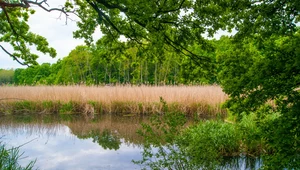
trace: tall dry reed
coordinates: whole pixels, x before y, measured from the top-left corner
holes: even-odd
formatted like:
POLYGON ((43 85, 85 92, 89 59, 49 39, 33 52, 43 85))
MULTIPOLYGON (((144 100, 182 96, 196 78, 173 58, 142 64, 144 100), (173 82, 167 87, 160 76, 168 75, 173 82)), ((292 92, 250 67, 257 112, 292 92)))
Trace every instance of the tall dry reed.
POLYGON ((172 109, 178 109, 183 112, 197 112, 197 114, 204 114, 208 111, 218 112, 222 112, 219 105, 227 99, 227 97, 220 87, 214 85, 212 86, 103 86, 99 87, 93 86, 20 86, 0 86, 0 102, 15 101, 22 101, 22 100, 35 102, 48 101, 59 101, 63 103, 71 102, 81 103, 83 104, 92 101, 101 104, 101 108, 103 112, 125 112, 124 109, 129 113, 145 112, 161 112, 163 107, 159 104, 161 96, 172 109))

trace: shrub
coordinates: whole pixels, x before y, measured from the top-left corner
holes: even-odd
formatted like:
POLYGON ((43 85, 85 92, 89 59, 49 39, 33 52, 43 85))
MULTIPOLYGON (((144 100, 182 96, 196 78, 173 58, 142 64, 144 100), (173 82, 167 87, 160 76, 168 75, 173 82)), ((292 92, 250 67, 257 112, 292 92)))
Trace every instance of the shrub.
POLYGON ((239 146, 241 137, 236 128, 234 124, 225 123, 220 121, 206 121, 198 124, 198 125, 188 128, 182 135, 179 140, 179 143, 183 152, 187 153, 187 156, 190 158, 192 162, 199 163, 206 167, 210 167, 210 165, 216 165, 221 160, 223 156, 234 156, 239 154, 239 146))

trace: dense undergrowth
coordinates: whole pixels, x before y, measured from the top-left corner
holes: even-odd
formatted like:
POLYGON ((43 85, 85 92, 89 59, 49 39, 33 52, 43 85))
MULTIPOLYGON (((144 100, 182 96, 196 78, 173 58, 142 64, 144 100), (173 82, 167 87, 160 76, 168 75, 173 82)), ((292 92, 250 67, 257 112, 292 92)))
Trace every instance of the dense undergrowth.
MULTIPOLYGON (((145 144, 142 160, 134 160, 135 164, 139 164, 145 168, 158 169, 221 169, 229 165, 225 160, 229 158, 232 159, 245 157, 258 160, 262 159, 262 162, 267 162, 266 158, 272 156, 273 150, 268 146, 268 142, 265 137, 266 125, 270 122, 276 120, 280 115, 275 113, 267 116, 262 119, 255 113, 247 114, 243 114, 239 121, 225 121, 221 119, 211 120, 201 120, 194 124, 186 128, 184 128, 186 121, 186 115, 179 113, 168 113, 163 116, 157 116, 153 118, 150 124, 143 124, 143 127, 139 130, 139 134, 145 138, 145 144)), ((254 163, 247 168, 253 169, 256 165, 254 163)), ((233 116, 228 117, 232 118, 233 116)))

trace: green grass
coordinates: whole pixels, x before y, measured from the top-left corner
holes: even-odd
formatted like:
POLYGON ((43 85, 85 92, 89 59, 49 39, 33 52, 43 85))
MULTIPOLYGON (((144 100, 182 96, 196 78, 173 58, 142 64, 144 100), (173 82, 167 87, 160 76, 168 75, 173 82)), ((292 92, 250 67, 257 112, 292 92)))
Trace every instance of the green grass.
POLYGON ((266 141, 263 137, 263 130, 259 123, 263 121, 269 122, 269 117, 273 117, 272 115, 263 119, 259 119, 255 113, 248 114, 242 114, 240 121, 233 122, 223 121, 222 119, 212 120, 201 120, 185 128, 186 126, 177 122, 178 120, 182 120, 182 114, 177 114, 171 113, 167 113, 159 119, 161 121, 152 121, 142 127, 139 134, 143 137, 147 145, 144 146, 143 159, 139 161, 134 161, 134 163, 150 167, 156 169, 177 169, 179 164, 189 169, 217 169, 221 166, 225 159, 238 157, 242 155, 251 158, 256 158, 270 154, 266 141), (158 148, 157 153, 150 149, 152 145, 158 148), (169 139, 162 143, 160 138, 169 139), (155 161, 152 161, 156 158, 160 158, 155 161))
POLYGON ((35 165, 35 161, 31 161, 27 166, 23 167, 20 164, 19 166, 18 160, 22 158, 23 153, 21 153, 19 152, 19 148, 13 148, 7 149, 5 145, 4 144, 0 142, 0 169, 3 170, 29 170, 33 169, 34 163, 35 165))
POLYGON ((182 103, 174 102, 168 103, 164 101, 166 103, 158 102, 147 102, 125 101, 113 101, 110 103, 105 103, 94 101, 83 102, 79 101, 70 101, 66 102, 58 101, 11 101, 0 103, 1 107, 0 110, 0 114, 8 115, 25 114, 80 114, 85 112, 86 105, 91 105, 94 109, 95 114, 107 114, 126 115, 130 114, 139 115, 143 115, 162 114, 168 112, 181 112, 190 117, 195 115, 201 117, 214 117, 221 113, 222 117, 226 115, 226 112, 221 110, 219 106, 211 106, 207 104, 203 103, 194 103, 187 105, 182 103))

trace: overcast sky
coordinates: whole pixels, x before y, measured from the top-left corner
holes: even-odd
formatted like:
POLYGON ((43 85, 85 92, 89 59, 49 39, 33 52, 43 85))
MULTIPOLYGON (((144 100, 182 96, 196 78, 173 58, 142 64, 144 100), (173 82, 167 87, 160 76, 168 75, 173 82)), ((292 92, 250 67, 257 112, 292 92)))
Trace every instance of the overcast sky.
MULTIPOLYGON (((53 59, 49 55, 45 55, 41 53, 37 53, 41 57, 37 60, 40 64, 46 62, 50 63, 54 63, 60 58, 67 56, 71 50, 75 48, 78 45, 84 44, 84 41, 81 39, 73 39, 73 31, 77 30, 76 22, 74 21, 68 20, 67 26, 65 23, 65 18, 59 19, 60 13, 58 12, 53 12, 49 13, 37 7, 33 7, 36 11, 36 13, 30 17, 29 21, 30 29, 33 33, 36 33, 45 37, 48 41, 51 47, 55 48, 57 52, 57 56, 53 59)), ((0 49, 0 68, 8 69, 11 68, 24 68, 24 66, 20 65, 9 56, 0 49)), ((52 0, 47 3, 52 7, 58 7, 64 3, 64 0, 52 0)), ((4 46, 12 53, 13 53, 12 49, 5 43, 4 46)), ((94 37, 100 38, 100 32, 97 32, 94 37)), ((32 52, 36 53, 35 47, 32 47, 32 52)), ((71 18, 76 20, 76 16, 71 16, 71 18)))

